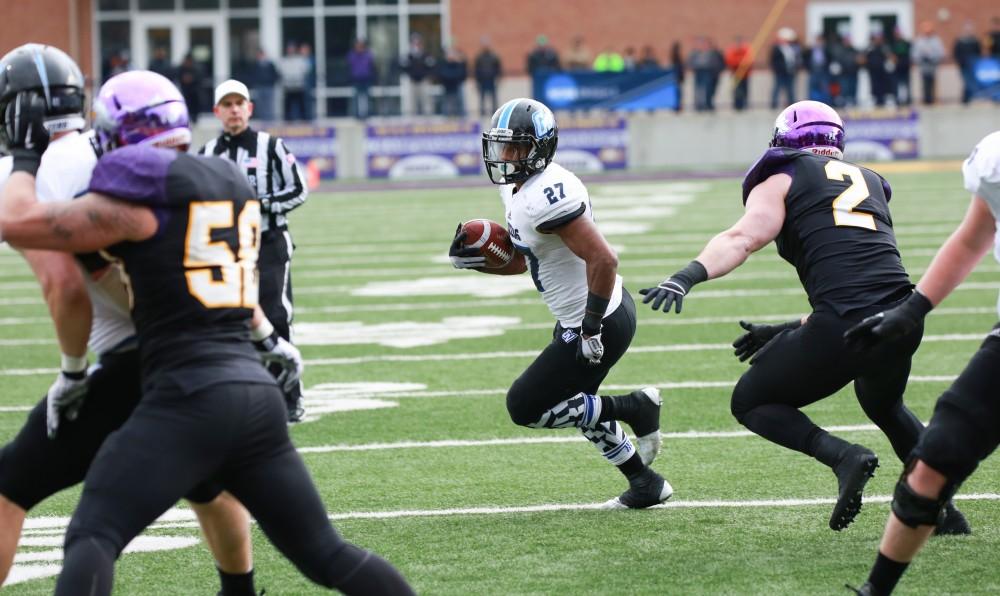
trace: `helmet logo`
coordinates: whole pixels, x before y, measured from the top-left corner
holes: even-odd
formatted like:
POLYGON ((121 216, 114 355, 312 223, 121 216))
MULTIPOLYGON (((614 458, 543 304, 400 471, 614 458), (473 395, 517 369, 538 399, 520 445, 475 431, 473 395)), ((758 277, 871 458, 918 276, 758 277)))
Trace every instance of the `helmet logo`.
POLYGON ((535 130, 535 136, 539 138, 543 138, 549 135, 554 128, 555 124, 554 116, 550 110, 542 109, 532 113, 532 120, 535 130))

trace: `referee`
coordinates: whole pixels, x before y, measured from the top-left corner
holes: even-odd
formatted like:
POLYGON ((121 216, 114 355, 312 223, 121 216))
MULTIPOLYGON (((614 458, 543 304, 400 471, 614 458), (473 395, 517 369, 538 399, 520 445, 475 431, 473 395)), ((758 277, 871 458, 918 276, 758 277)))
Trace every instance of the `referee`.
MULTIPOLYGON (((223 134, 209 142, 199 150, 200 154, 220 156, 233 161, 246 175, 251 187, 256 190, 262 212, 261 225, 262 236, 258 264, 260 278, 259 291, 259 303, 278 334, 291 342, 291 324, 293 315, 292 286, 290 267, 294 246, 287 227, 287 214, 304 203, 308 193, 294 156, 287 148, 282 139, 249 127, 249 120, 254 112, 247 85, 233 79, 222 82, 215 90, 213 112, 223 126, 223 134)), ((299 422, 303 416, 302 393, 300 386, 285 396, 290 422, 299 422)))

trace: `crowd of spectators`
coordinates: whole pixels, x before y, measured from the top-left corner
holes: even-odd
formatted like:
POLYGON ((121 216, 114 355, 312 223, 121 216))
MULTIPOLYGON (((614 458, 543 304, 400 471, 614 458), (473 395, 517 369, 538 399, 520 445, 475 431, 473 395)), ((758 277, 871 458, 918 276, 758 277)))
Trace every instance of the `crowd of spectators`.
MULTIPOLYGON (((967 22, 949 49, 929 21, 920 23, 913 39, 906 39, 899 29, 874 33, 865 47, 856 47, 849 36, 822 34, 804 45, 794 30, 782 27, 757 57, 745 37, 737 36, 723 49, 709 36, 694 36, 687 54, 678 40, 661 57, 652 45, 627 46, 621 51, 609 44, 592 53, 583 36, 575 36, 561 55, 545 35, 538 35, 524 62, 528 76, 555 71, 588 72, 670 71, 681 89, 690 84, 694 111, 714 112, 720 86, 731 92, 731 107, 739 112, 752 104, 749 83, 755 67, 768 69, 773 77, 769 97, 757 98, 756 105, 768 104, 773 109, 807 97, 837 106, 935 104, 938 100, 938 71, 941 64, 952 58, 964 82, 960 101, 967 104, 976 97, 975 65, 982 56, 1000 57, 1000 17, 992 17, 990 32, 980 36, 972 22, 967 22), (867 96, 859 98, 859 74, 867 73, 867 96), (727 85, 721 85, 723 74, 728 73, 727 85)), ((478 53, 470 60, 456 44, 439 51, 430 51, 422 35, 414 33, 404 54, 397 59, 379 60, 364 39, 356 39, 343 62, 353 90, 348 114, 362 119, 380 115, 379 103, 372 99, 372 88, 379 84, 379 65, 387 65, 407 81, 399 108, 387 111, 408 115, 441 115, 461 117, 468 115, 464 91, 468 81, 475 85, 479 116, 490 116, 498 106, 498 84, 504 73, 503 63, 487 37, 481 38, 478 53)), ((315 119, 316 62, 309 43, 289 42, 282 57, 272 61, 260 48, 232 74, 252 88, 256 118, 260 120, 309 121, 315 119)), ((177 64, 172 64, 166 47, 154 47, 147 67, 173 80, 184 95, 193 119, 211 107, 204 102, 215 81, 191 51, 177 64)), ((132 67, 127 52, 112 52, 105 60, 103 71, 106 79, 132 67)))

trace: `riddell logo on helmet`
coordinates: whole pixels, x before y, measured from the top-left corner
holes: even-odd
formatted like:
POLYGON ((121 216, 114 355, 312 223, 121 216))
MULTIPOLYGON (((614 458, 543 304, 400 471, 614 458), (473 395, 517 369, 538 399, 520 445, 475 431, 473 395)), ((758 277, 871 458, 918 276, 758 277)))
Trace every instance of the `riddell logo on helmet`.
POLYGON ((810 147, 806 149, 815 154, 823 156, 837 157, 839 158, 842 154, 840 151, 834 148, 826 147, 810 147))

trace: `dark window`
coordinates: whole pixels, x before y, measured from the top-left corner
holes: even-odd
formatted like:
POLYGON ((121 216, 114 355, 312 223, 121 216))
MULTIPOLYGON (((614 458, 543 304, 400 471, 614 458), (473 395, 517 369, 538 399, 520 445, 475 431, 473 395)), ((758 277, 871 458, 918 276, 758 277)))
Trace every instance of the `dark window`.
POLYGON ((259 20, 255 18, 230 18, 229 23, 229 43, 230 65, 230 76, 247 83, 252 75, 251 68, 255 62, 257 50, 260 46, 259 20))
POLYGON ((100 0, 98 6, 100 11, 129 10, 129 0, 100 0))
POLYGON ((131 26, 129 21, 101 21, 99 26, 101 61, 101 82, 105 81, 112 76, 130 68, 130 56, 131 26))
POLYGON ((329 87, 352 85, 346 57, 353 46, 357 34, 356 19, 353 15, 349 17, 328 17, 324 18, 326 46, 326 84, 329 87))
POLYGON ((150 11, 157 10, 166 10, 171 11, 175 9, 175 0, 138 0, 138 6, 139 10, 146 10, 150 11))

